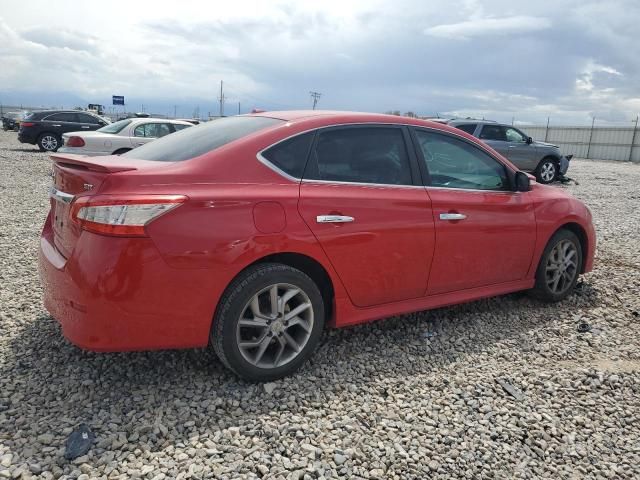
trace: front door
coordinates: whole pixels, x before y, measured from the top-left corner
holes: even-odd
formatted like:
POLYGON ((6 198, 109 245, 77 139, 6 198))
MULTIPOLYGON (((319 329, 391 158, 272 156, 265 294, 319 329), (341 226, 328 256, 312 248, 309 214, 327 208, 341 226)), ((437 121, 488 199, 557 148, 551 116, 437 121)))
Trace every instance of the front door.
POLYGON ((428 195, 417 179, 417 171, 412 173, 406 141, 409 137, 404 127, 386 126, 351 126, 325 129, 319 133, 301 184, 299 210, 303 218, 318 240, 344 285, 354 305, 364 307, 420 297, 425 294, 435 241, 433 216, 428 195))
POLYGON ((426 188, 431 200, 436 230, 436 244, 427 293, 431 295, 519 280, 523 279, 527 273, 532 259, 536 235, 533 207, 527 192, 511 192, 507 171, 504 165, 470 142, 447 134, 421 129, 415 129, 419 154, 428 174, 429 181, 426 188))

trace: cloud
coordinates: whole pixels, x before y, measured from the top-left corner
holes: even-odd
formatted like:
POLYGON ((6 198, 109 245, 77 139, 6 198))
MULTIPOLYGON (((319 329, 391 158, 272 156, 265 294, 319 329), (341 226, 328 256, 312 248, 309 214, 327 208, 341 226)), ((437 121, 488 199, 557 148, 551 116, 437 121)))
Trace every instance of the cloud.
POLYGON ((548 18, 522 15, 498 18, 474 18, 466 21, 455 23, 438 25, 425 29, 424 33, 431 36, 436 37, 454 39, 468 39, 473 37, 488 36, 521 34, 534 32, 551 28, 552 23, 548 18))
MULTIPOLYGON (((220 81, 224 80, 227 111, 257 107, 269 109, 310 108, 309 90, 322 92, 319 108, 376 111, 399 110, 428 115, 445 112, 511 121, 513 115, 517 121, 545 122, 548 115, 558 123, 588 123, 591 115, 612 120, 634 118, 639 109, 640 57, 629 53, 635 51, 640 2, 619 0, 603 3, 598 0, 538 0, 523 5, 507 0, 462 0, 455 10, 445 1, 402 0, 402 9, 383 0, 326 0, 319 2, 236 0, 205 9, 195 2, 185 2, 178 11, 171 7, 176 2, 157 0, 152 10, 143 4, 113 0, 107 11, 82 2, 82 8, 61 2, 54 22, 30 15, 26 6, 0 12, 0 99, 21 94, 20 102, 26 104, 36 98, 50 98, 50 104, 60 104, 63 98, 80 98, 99 103, 108 103, 112 94, 125 95, 128 104, 166 114, 175 104, 183 115, 199 105, 202 112, 217 110, 220 81)), ((46 0, 30 0, 29 11, 46 5, 46 0)))

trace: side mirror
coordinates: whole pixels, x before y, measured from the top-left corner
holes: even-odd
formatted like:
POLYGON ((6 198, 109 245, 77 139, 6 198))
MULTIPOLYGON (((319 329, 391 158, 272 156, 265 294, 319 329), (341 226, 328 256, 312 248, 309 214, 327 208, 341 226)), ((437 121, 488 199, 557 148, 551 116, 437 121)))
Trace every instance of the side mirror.
POLYGON ((518 171, 515 175, 515 191, 520 192, 526 192, 530 190, 530 179, 528 175, 522 171, 518 171))
POLYGON ((532 137, 527 137, 526 143, 528 144, 532 144, 533 142, 533 141, 532 137))

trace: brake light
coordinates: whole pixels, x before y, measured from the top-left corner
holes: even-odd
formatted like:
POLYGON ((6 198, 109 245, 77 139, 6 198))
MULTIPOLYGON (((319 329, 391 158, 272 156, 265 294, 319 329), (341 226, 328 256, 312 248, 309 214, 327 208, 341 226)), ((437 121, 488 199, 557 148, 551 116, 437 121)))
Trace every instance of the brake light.
POLYGON ((75 136, 70 136, 66 142, 66 146, 71 147, 81 147, 85 146, 85 142, 81 137, 75 136))
POLYGON ((35 125, 35 123, 31 122, 22 122, 19 124, 23 127, 31 127, 35 125))
POLYGON ((145 226, 186 201, 187 197, 180 195, 130 195, 118 197, 104 195, 100 196, 79 197, 72 205, 71 217, 83 229, 95 233, 114 236, 147 236, 145 226))

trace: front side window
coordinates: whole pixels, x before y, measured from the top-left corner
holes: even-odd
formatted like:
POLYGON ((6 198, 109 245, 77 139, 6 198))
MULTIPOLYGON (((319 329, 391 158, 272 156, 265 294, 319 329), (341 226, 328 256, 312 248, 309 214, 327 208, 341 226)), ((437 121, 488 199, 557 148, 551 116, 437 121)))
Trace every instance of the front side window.
POLYGON ((526 142, 527 138, 519 131, 514 128, 508 127, 507 127, 505 132, 506 140, 510 142, 526 142))
POLYGON ((94 116, 82 113, 77 113, 79 114, 75 114, 79 117, 79 120, 81 123, 98 124, 101 122, 95 117, 94 116))
POLYGON ((482 190, 509 190, 509 183, 506 167, 477 147, 463 140, 444 134, 421 130, 416 130, 416 137, 426 166, 431 179, 431 186, 451 188, 482 190))
POLYGON ((394 127, 358 127, 354 128, 341 128, 322 131, 318 134, 318 140, 310 162, 309 174, 304 177, 318 180, 397 185, 412 185, 412 180, 408 156, 402 130, 394 127))
POLYGON ((503 141, 507 141, 505 133, 505 128, 501 126, 497 125, 483 125, 479 138, 485 140, 503 141))
POLYGON ((144 145, 124 154, 123 156, 142 160, 163 161, 184 161, 210 152, 231 142, 252 134, 264 129, 285 123, 285 121, 268 117, 238 116, 223 118, 207 122, 181 131, 144 145))
POLYGON ((302 176, 313 138, 314 134, 313 132, 298 135, 282 142, 266 150, 262 154, 263 157, 285 173, 295 178, 301 178, 302 176))
POLYGON ((473 132, 474 134, 476 128, 476 124, 462 124, 460 125, 456 125, 455 127, 469 134, 473 135, 473 132))

